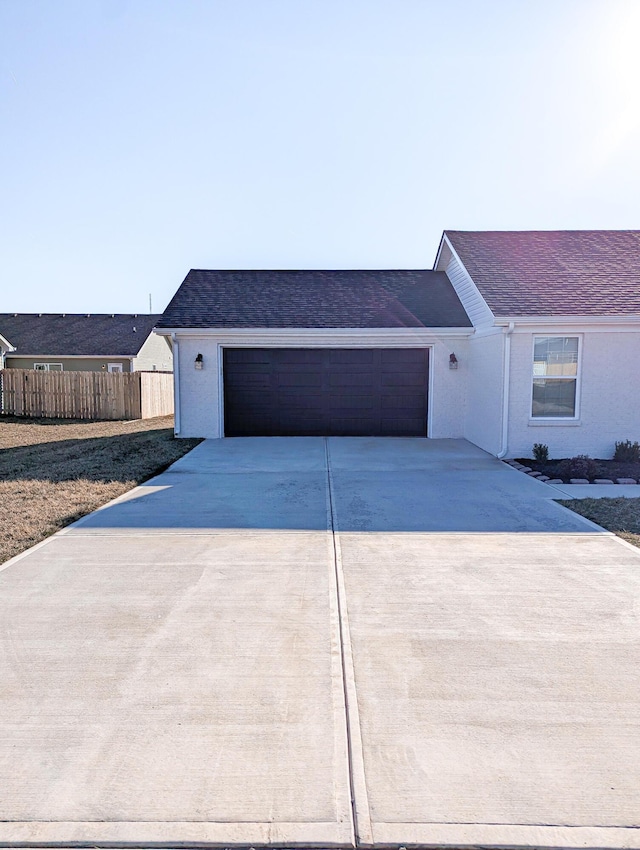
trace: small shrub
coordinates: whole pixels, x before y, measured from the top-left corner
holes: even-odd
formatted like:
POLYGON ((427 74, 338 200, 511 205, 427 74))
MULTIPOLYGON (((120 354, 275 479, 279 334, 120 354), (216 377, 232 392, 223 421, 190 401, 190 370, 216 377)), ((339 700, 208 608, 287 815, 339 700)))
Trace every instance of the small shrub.
POLYGON ((635 463, 640 462, 640 445, 637 441, 632 443, 629 439, 625 441, 616 442, 615 447, 614 460, 622 462, 630 462, 635 463))
POLYGON ((562 460, 558 466, 558 475, 564 479, 577 478, 592 479, 598 474, 598 467, 595 461, 587 455, 579 455, 574 457, 562 460))
POLYGON ((549 448, 547 445, 539 443, 534 443, 533 448, 533 455, 536 461, 543 462, 548 461, 549 457, 549 448))

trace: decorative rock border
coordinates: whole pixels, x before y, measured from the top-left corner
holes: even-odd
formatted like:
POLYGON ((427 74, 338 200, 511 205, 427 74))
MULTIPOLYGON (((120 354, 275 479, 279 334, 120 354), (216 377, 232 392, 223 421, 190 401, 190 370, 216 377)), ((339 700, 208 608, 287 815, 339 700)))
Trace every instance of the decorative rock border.
MULTIPOLYGON (((526 474, 534 478, 539 481, 554 485, 559 485, 564 483, 561 479, 551 478, 540 473, 525 465, 521 464, 514 459, 507 459, 503 461, 513 468, 526 474)), ((614 480, 610 479, 595 479, 591 483, 588 479, 576 478, 569 479, 569 484, 576 485, 588 485, 592 483, 598 485, 636 485, 640 483, 636 479, 630 478, 618 478, 614 480)))

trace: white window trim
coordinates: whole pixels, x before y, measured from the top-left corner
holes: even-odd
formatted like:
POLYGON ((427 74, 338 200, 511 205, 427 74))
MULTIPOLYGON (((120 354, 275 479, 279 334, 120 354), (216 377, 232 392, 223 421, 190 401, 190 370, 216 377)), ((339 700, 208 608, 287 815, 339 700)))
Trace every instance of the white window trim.
POLYGON ((44 371, 51 371, 50 366, 59 366, 61 369, 53 371, 63 371, 63 364, 60 362, 34 362, 33 370, 44 371))
POLYGON ((532 335, 531 356, 530 360, 531 366, 530 373, 531 389, 529 409, 529 424, 550 424, 555 423, 580 424, 581 409, 582 358, 583 342, 583 334, 573 333, 545 333, 532 335), (553 337, 576 338, 578 341, 577 376, 548 376, 555 380, 576 380, 575 406, 574 415, 570 417, 560 416, 533 416, 533 392, 534 380, 544 376, 534 376, 533 369, 536 341, 553 337))
POLYGON ((107 369, 108 373, 119 373, 117 372, 124 373, 124 365, 120 362, 107 362, 107 369), (118 367, 115 369, 111 368, 113 367, 118 367))

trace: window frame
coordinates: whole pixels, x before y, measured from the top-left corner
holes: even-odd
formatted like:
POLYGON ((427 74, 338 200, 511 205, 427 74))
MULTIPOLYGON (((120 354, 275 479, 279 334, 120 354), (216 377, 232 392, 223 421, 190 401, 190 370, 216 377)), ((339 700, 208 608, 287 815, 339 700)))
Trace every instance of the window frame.
POLYGON ((63 367, 63 363, 59 362, 34 362, 33 369, 37 371, 60 371, 60 372, 64 371, 63 367), (51 370, 50 366, 58 366, 61 368, 57 369, 51 370))
POLYGON ((534 423, 553 423, 557 422, 574 423, 580 421, 581 409, 582 356, 583 346, 583 334, 575 333, 561 333, 550 332, 546 333, 532 334, 530 369, 530 379, 531 385, 529 411, 529 422, 534 423), (578 345, 577 349, 576 376, 548 376, 551 380, 570 381, 575 381, 575 404, 573 416, 550 416, 533 416, 533 400, 534 380, 545 376, 534 375, 535 353, 535 346, 538 341, 551 338, 577 339, 578 345))
POLYGON ((123 363, 119 362, 107 362, 107 372, 113 374, 124 373, 124 367, 123 363))

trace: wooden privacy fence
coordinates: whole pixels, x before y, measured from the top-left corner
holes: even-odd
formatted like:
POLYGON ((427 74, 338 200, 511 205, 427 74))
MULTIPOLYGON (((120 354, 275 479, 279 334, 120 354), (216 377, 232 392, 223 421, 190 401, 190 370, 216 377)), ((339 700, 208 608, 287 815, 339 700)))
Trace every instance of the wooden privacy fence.
POLYGON ((3 414, 20 416, 96 420, 142 419, 165 415, 173 413, 173 374, 156 372, 110 373, 96 372, 65 372, 18 369, 4 369, 0 373, 1 410, 3 414))

